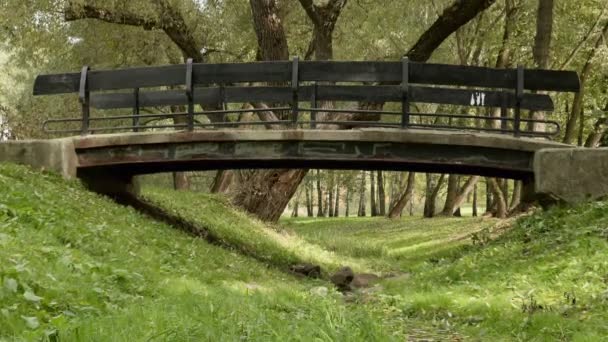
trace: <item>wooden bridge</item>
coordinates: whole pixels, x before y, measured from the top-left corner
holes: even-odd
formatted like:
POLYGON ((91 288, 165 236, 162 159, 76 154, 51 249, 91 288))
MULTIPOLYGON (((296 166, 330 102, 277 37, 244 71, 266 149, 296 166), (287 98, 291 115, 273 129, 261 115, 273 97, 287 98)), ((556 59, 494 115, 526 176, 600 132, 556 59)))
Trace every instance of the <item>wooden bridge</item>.
MULTIPOLYGON (((548 93, 579 91, 579 79, 575 72, 528 69, 502 69, 436 64, 410 63, 407 59, 397 62, 300 62, 297 58, 292 61, 227 64, 187 64, 94 72, 85 66, 80 73, 40 75, 34 85, 34 95, 78 93, 83 112, 77 117, 51 119, 44 123, 44 130, 50 133, 69 134, 80 133, 78 137, 41 141, 0 144, 0 159, 17 161, 59 170, 65 175, 84 177, 94 189, 103 192, 124 191, 134 175, 173 171, 247 168, 302 168, 407 170, 421 172, 458 173, 521 179, 529 186, 538 177, 539 169, 535 159, 539 151, 571 148, 545 139, 559 133, 559 124, 551 120, 537 120, 521 114, 525 111, 553 112, 554 104, 548 93), (436 110, 425 111, 421 104, 433 104, 436 110), (535 125, 543 125, 543 130, 529 130, 535 125)), ((544 154, 544 163, 552 161, 552 154, 544 154)))

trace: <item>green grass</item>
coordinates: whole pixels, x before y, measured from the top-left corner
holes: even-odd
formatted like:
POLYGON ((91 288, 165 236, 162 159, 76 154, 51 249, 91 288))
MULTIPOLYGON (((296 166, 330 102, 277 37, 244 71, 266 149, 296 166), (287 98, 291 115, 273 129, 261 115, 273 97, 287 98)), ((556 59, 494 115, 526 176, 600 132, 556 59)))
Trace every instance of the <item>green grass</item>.
POLYGON ((405 217, 399 220, 391 220, 381 217, 367 218, 328 218, 314 219, 308 218, 286 219, 282 221, 286 229, 299 235, 311 243, 322 245, 329 250, 360 259, 369 260, 376 268, 388 271, 412 272, 422 263, 430 259, 438 259, 453 253, 456 247, 471 243, 469 237, 473 233, 492 227, 497 221, 492 219, 472 218, 444 218, 426 219, 418 217, 405 217))
POLYGON ((54 175, 35 173, 22 166, 0 165, 0 340, 97 341, 196 341, 239 340, 364 341, 405 340, 413 336, 447 340, 458 337, 472 340, 521 341, 604 341, 608 333, 608 202, 591 203, 571 208, 559 208, 520 219, 512 228, 496 230, 500 221, 477 218, 405 218, 396 221, 380 218, 287 219, 271 227, 235 210, 220 196, 147 189, 146 198, 216 235, 228 249, 214 246, 86 191, 78 182, 67 182, 54 175), (330 270, 349 264, 357 269, 410 274, 383 280, 374 291, 357 294, 351 304, 331 288, 327 296, 314 295, 313 287, 329 286, 325 280, 298 279, 283 271, 289 264, 310 261, 330 270))
POLYGON ((602 202, 582 205, 575 208, 559 208, 520 219, 514 227, 492 242, 486 238, 492 234, 492 221, 476 219, 434 219, 408 218, 394 223, 382 218, 370 219, 327 219, 316 222, 304 219, 286 220, 285 224, 311 242, 315 241, 337 252, 385 262, 390 267, 411 272, 411 277, 385 281, 383 293, 378 300, 408 318, 454 328, 462 334, 483 340, 584 341, 600 341, 608 339, 608 203, 602 202), (466 237, 466 233, 475 233, 480 242, 473 247, 471 237, 466 237))
POLYGON ((340 255, 321 247, 277 226, 270 226, 242 212, 235 210, 223 196, 219 195, 191 192, 177 192, 160 188, 150 187, 144 187, 143 197, 148 201, 166 209, 170 213, 181 217, 210 232, 224 244, 262 261, 286 270, 290 265, 302 263, 311 263, 319 265, 328 272, 333 271, 344 265, 349 265, 358 271, 370 271, 370 265, 367 261, 359 258, 340 255))
MULTIPOLYGON (((386 321, 375 311, 345 305, 340 295, 332 290, 324 297, 310 293, 310 289, 326 282, 298 279, 238 253, 210 245, 205 242, 142 216, 130 209, 88 192, 78 182, 65 182, 56 175, 35 173, 24 167, 0 164, 0 301, 0 340, 121 341, 166 340, 170 341, 265 340, 381 340, 402 339, 406 332, 403 326, 386 321)), ((234 230, 249 228, 236 226, 239 222, 232 222, 234 230)), ((221 217, 232 214, 215 212, 221 217)))

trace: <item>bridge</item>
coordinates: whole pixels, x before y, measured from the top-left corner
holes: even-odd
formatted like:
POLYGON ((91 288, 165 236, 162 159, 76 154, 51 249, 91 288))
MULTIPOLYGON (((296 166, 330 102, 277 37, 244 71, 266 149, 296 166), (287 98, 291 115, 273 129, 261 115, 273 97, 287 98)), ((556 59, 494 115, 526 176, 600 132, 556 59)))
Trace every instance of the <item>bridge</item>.
POLYGON ((520 179, 542 191, 539 179, 542 161, 549 162, 555 158, 539 158, 540 152, 563 153, 573 147, 546 140, 560 132, 559 124, 552 120, 540 120, 521 115, 523 111, 553 112, 555 106, 548 92, 577 92, 581 86, 575 72, 518 68, 504 69, 410 62, 406 58, 398 62, 362 62, 290 61, 220 64, 194 64, 191 59, 182 65, 94 71, 85 66, 80 73, 39 75, 34 83, 34 95, 47 95, 77 93, 82 109, 81 116, 51 119, 45 122, 42 129, 51 134, 80 134, 80 136, 39 142, 4 144, 3 159, 28 159, 30 164, 44 164, 67 175, 85 178, 94 187, 107 192, 109 183, 128 186, 134 175, 173 171, 251 168, 309 168, 406 170, 420 172, 457 173, 520 179))

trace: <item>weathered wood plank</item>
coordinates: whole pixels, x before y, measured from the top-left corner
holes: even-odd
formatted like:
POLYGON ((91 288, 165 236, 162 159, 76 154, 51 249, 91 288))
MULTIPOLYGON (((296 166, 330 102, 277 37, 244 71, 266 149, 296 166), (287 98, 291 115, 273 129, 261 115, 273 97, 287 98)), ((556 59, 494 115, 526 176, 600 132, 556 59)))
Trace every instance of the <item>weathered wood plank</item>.
MULTIPOLYGON (((501 107, 504 99, 506 108, 516 108, 516 98, 513 93, 496 91, 475 91, 450 88, 410 87, 411 102, 446 104, 468 106, 491 107, 501 107)), ((225 87, 223 93, 218 86, 210 88, 195 88, 194 95, 195 103, 204 104, 258 102, 282 102, 286 103, 292 101, 292 90, 287 87, 225 87)), ((401 102, 401 91, 399 86, 348 86, 318 85, 316 99, 330 101, 401 102)), ((139 103, 141 107, 176 105, 183 105, 188 102, 184 91, 171 90, 167 91, 140 92, 139 103)), ((94 94, 91 99, 92 106, 99 109, 132 108, 135 104, 135 99, 132 93, 107 93, 105 94, 94 94)), ((532 110, 553 111, 554 107, 552 100, 548 95, 534 94, 525 94, 521 108, 532 110)), ((298 96, 302 102, 306 102, 311 98, 313 90, 311 86, 299 87, 298 96)))
MULTIPOLYGON (((409 82, 415 84, 461 86, 491 88, 515 88, 517 74, 515 69, 496 69, 481 67, 423 63, 409 63, 409 82)), ((401 62, 347 62, 325 61, 304 61, 299 63, 299 80, 304 81, 401 83, 401 62)), ((270 82, 288 82, 291 77, 291 61, 267 62, 224 64, 194 64, 193 69, 193 81, 195 85, 205 85, 217 83, 270 82)), ((89 89, 92 91, 181 85, 185 83, 185 64, 164 66, 102 71, 91 71, 89 75, 89 89)), ((578 91, 581 86, 576 72, 527 69, 525 73, 525 89, 530 90, 561 91, 578 91)), ((79 79, 77 72, 68 74, 42 75, 37 77, 34 86, 34 95, 77 92, 79 79)))

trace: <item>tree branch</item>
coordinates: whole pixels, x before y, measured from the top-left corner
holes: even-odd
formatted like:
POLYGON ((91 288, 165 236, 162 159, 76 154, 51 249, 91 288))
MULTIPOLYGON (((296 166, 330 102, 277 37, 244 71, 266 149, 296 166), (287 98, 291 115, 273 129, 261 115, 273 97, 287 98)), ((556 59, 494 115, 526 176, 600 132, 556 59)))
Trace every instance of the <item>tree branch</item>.
POLYGON ((157 29, 164 31, 167 35, 178 47, 186 57, 192 58, 196 62, 203 62, 204 57, 192 33, 186 23, 181 13, 163 0, 154 0, 153 2, 158 14, 158 19, 147 18, 131 12, 115 11, 105 8, 97 7, 90 4, 81 5, 73 2, 69 2, 64 10, 64 17, 66 21, 73 21, 85 19, 95 19, 109 23, 141 27, 147 30, 157 29))
POLYGON ((411 49, 407 52, 406 56, 415 61, 423 62, 428 60, 437 47, 446 39, 459 28, 466 24, 480 13, 492 5, 497 0, 455 0, 453 4, 444 10, 440 16, 433 24, 430 28, 426 30, 411 49))

